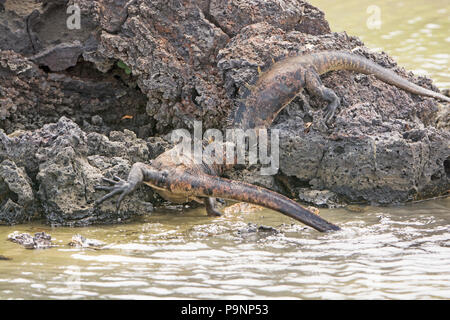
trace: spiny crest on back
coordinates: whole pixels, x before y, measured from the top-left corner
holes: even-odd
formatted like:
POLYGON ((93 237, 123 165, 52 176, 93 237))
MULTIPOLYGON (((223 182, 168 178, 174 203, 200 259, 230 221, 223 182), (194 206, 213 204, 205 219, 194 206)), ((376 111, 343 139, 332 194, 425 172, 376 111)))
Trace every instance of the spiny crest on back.
POLYGON ((246 105, 246 101, 247 97, 251 94, 256 84, 261 77, 268 71, 269 71, 274 64, 282 60, 287 56, 284 55, 282 56, 278 56, 276 57, 272 56, 268 59, 261 65, 256 66, 256 71, 249 81, 240 86, 238 90, 238 98, 234 99, 234 103, 232 107, 226 120, 226 126, 231 127, 239 123, 240 123, 243 111, 247 109, 246 105))
POLYGON ((246 104, 246 100, 244 99, 235 99, 235 102, 230 110, 230 112, 226 120, 226 125, 228 128, 233 127, 238 123, 240 123, 242 115, 242 111, 247 109, 246 104))
MULTIPOLYGON (((276 56, 278 57, 270 56, 266 59, 262 59, 262 64, 256 65, 255 70, 252 77, 245 83, 242 85, 246 87, 251 87, 257 83, 258 79, 262 77, 265 73, 271 69, 274 64, 290 56, 291 55, 283 55, 281 56, 276 56)), ((242 94, 241 97, 245 97, 242 94)))

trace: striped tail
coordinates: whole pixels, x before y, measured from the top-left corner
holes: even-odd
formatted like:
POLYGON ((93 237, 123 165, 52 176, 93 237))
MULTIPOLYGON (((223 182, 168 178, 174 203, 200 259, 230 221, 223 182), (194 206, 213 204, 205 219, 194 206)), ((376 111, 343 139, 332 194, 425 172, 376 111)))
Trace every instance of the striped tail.
POLYGON ((183 192, 191 192, 194 196, 220 198, 245 202, 262 206, 279 212, 303 223, 321 232, 340 230, 339 227, 323 219, 300 205, 296 202, 282 195, 267 189, 242 182, 204 174, 196 176, 188 174, 184 174, 182 178, 176 180, 184 182, 170 181, 172 191, 177 189, 183 192), (184 190, 188 184, 190 190, 184 190))
POLYGON ((310 60, 316 67, 319 74, 322 74, 334 70, 350 70, 370 75, 371 74, 382 81, 400 88, 414 94, 431 97, 444 101, 450 102, 450 98, 442 94, 419 86, 409 81, 390 70, 380 66, 372 61, 360 56, 346 52, 334 51, 330 51, 328 52, 322 52, 311 54, 310 60))

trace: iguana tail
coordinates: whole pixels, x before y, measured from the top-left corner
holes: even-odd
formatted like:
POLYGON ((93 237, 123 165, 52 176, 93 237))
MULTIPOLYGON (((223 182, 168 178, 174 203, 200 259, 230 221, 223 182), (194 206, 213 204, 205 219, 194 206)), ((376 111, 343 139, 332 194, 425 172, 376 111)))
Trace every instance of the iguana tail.
POLYGON ((168 183, 172 192, 183 193, 189 194, 200 197, 210 197, 241 201, 262 206, 279 212, 303 223, 321 232, 336 230, 340 230, 339 227, 323 219, 300 205, 296 202, 282 195, 264 188, 242 182, 204 174, 195 176, 187 173, 180 177, 174 179, 168 183))
POLYGON ((371 74, 384 82, 398 87, 414 94, 431 97, 448 102, 450 102, 450 98, 442 94, 419 86, 398 75, 393 71, 380 66, 374 62, 361 56, 345 52, 335 51, 325 51, 312 54, 308 57, 317 70, 320 75, 329 71, 338 70, 350 70, 366 74, 371 74))

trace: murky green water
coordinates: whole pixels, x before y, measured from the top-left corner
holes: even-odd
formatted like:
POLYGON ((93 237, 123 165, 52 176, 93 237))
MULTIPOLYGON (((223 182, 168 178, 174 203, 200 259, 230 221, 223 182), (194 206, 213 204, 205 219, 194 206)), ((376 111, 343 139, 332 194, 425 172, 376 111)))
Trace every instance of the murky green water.
MULTIPOLYGON (((341 226, 343 231, 327 234, 322 234, 298 224, 290 225, 293 221, 277 213, 268 210, 247 214, 228 214, 219 218, 207 218, 203 209, 180 212, 159 212, 129 224, 83 228, 53 228, 43 225, 0 226, 0 254, 13 259, 8 261, 0 261, 0 299, 135 298, 193 298, 254 299, 258 298, 353 299, 425 299, 429 298, 450 299, 450 198, 396 207, 384 208, 367 208, 362 213, 341 209, 320 211, 323 217, 341 226), (6 241, 7 235, 15 230, 32 233, 42 231, 50 233, 58 247, 44 250, 27 250, 16 244, 6 241), (66 245, 76 233, 106 242, 108 246, 104 250, 78 249, 66 245), (277 227, 281 232, 277 234, 266 232, 244 232, 248 222, 277 227)), ((362 0, 341 1, 311 0, 325 11, 334 31, 347 30, 348 34, 359 35, 369 47, 381 48, 397 58, 402 66, 432 76, 440 88, 450 87, 449 58, 449 0, 419 1, 374 1, 362 0), (381 10, 381 29, 367 28, 367 8, 375 3, 381 10)))

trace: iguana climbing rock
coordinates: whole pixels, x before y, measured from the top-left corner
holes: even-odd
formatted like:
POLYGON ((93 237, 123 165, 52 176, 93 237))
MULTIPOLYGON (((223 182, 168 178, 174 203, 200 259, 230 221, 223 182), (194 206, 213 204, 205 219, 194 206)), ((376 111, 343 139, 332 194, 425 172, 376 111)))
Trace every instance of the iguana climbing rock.
POLYGON ((113 179, 103 178, 103 180, 111 184, 111 186, 96 186, 95 190, 105 190, 110 192, 96 201, 96 206, 113 196, 119 195, 116 205, 118 210, 122 199, 137 188, 142 182, 155 189, 164 199, 177 203, 185 203, 193 200, 205 203, 207 214, 211 216, 219 216, 220 212, 214 208, 215 199, 219 198, 246 202, 266 207, 282 213, 320 231, 339 230, 339 227, 326 221, 289 198, 267 189, 242 182, 219 177, 224 167, 220 165, 202 163, 196 164, 193 158, 182 154, 177 145, 159 156, 148 164, 138 162, 133 165, 126 181, 118 177, 113 179))
POLYGON ((330 71, 339 70, 349 70, 367 74, 371 74, 382 81, 418 95, 426 96, 449 102, 450 98, 436 92, 417 86, 388 69, 384 68, 361 56, 341 51, 327 51, 305 55, 295 56, 284 59, 275 63, 265 72, 260 72, 258 79, 254 84, 246 86, 248 91, 244 94, 244 98, 238 101, 236 108, 230 114, 228 122, 232 127, 247 129, 252 128, 268 128, 280 111, 285 107, 305 88, 310 94, 321 98, 328 102, 324 119, 328 125, 335 114, 336 109, 340 104, 340 99, 331 89, 324 86, 321 81, 319 76, 330 71))

